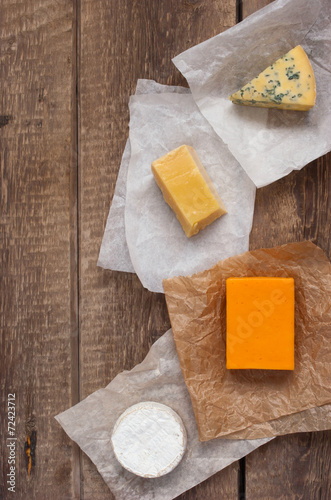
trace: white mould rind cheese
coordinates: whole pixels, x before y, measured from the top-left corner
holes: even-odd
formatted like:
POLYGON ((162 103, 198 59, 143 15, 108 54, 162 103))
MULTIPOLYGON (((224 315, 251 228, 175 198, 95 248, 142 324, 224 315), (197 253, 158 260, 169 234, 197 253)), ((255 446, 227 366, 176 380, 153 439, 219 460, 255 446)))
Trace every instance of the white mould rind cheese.
POLYGON ((124 468, 137 475, 146 478, 154 478, 162 476, 170 472, 179 464, 185 452, 187 440, 186 430, 181 419, 177 413, 167 406, 154 402, 142 402, 128 408, 117 420, 114 427, 111 439, 114 452, 117 459, 124 468))

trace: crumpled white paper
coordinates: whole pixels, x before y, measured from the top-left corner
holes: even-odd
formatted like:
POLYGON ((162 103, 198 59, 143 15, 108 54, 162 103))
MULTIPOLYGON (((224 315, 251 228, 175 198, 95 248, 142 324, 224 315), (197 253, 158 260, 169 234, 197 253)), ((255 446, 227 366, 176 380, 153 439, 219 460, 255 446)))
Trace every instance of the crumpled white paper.
POLYGON ((255 186, 199 111, 188 89, 160 85, 152 81, 144 80, 138 82, 137 91, 130 101, 130 140, 131 154, 127 174, 126 169, 129 156, 129 148, 124 153, 113 203, 109 215, 97 265, 115 270, 128 271, 135 270, 144 286, 153 292, 163 292, 162 279, 181 274, 190 274, 203 269, 226 257, 247 251, 253 215, 255 195, 255 186), (173 149, 185 143, 194 147, 213 182, 227 209, 228 213, 192 238, 187 238, 173 212, 165 202, 151 172, 151 162, 173 149), (125 210, 125 222, 122 216, 125 210), (124 230, 126 235, 126 243, 124 239, 124 230))
POLYGON ((127 179, 127 188, 125 214, 126 238, 133 266, 143 285, 151 291, 163 292, 162 279, 181 274, 191 274, 207 267, 221 259, 247 250, 252 222, 255 196, 255 186, 199 111, 191 95, 185 95, 165 93, 157 95, 142 95, 130 97, 130 133, 131 155, 127 179), (192 145, 197 152, 228 212, 194 237, 188 239, 174 213, 165 202, 151 171, 151 162, 183 144, 192 145))
POLYGON ((124 218, 126 198, 126 182, 128 167, 131 153, 130 142, 131 141, 127 140, 123 154, 116 184, 114 194, 105 229, 101 246, 97 265, 104 268, 116 271, 129 272, 134 272, 126 240, 124 218))
POLYGON ((267 438, 254 440, 215 440, 208 442, 199 442, 198 432, 190 399, 182 374, 171 329, 154 343, 144 361, 131 370, 119 373, 106 388, 97 391, 73 407, 55 417, 65 431, 93 461, 101 475, 115 496, 117 500, 170 500, 203 481, 218 471, 246 455, 271 439, 267 438), (147 479, 136 476, 122 468, 115 458, 110 440, 113 427, 118 417, 130 406, 141 401, 154 401, 168 405, 180 415, 186 428, 188 439, 186 452, 180 464, 169 474, 159 478, 147 479))
POLYGON ((331 150, 331 28, 331 0, 277 0, 271 4, 251 15, 247 19, 230 29, 184 52, 172 60, 187 80, 193 96, 201 111, 257 186, 262 187, 288 174, 293 170, 299 170, 311 161, 331 150), (317 98, 315 107, 307 112, 267 109, 242 106, 233 104, 228 97, 257 75, 273 62, 299 43, 304 48, 312 64, 316 78, 317 98))
MULTIPOLYGON (((125 229, 125 219, 126 189, 127 175, 131 153, 130 140, 128 139, 124 150, 116 183, 115 190, 107 221, 101 246, 97 265, 106 269, 125 272, 134 272, 126 240, 125 229)), ((136 95, 147 93, 151 94, 164 92, 171 93, 190 93, 189 89, 178 86, 170 86, 159 84, 152 80, 139 79, 136 88, 136 95)))

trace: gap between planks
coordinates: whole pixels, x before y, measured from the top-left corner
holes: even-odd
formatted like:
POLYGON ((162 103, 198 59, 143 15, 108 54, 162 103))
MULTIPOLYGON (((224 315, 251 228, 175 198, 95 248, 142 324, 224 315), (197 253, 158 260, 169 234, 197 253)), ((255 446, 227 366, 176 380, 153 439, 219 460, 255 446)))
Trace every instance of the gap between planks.
MULTIPOLYGON (((244 457, 239 460, 238 477, 238 500, 245 500, 246 498, 246 461, 245 457, 244 457)), ((236 0, 236 22, 237 24, 243 20, 243 9, 242 0, 236 0)))
MULTIPOLYGON (((81 7, 80 0, 73 0, 73 19, 72 23, 73 35, 73 39, 72 86, 72 142, 73 146, 72 155, 72 166, 70 176, 70 266, 71 292, 70 296, 71 348, 71 361, 72 365, 71 376, 71 382, 72 406, 76 404, 80 401, 80 330, 79 299, 79 271, 80 267, 79 258, 79 249, 80 239, 79 235, 80 193, 80 76, 80 9, 81 7)), ((72 471, 73 479, 73 497, 78 500, 82 498, 82 453, 78 445, 73 442, 73 467, 72 471)))

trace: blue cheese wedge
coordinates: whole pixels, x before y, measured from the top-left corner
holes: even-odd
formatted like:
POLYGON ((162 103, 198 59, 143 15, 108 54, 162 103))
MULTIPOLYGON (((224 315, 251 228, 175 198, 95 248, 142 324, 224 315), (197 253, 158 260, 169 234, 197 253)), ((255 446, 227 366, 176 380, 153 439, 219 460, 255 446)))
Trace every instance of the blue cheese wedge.
POLYGON ((111 440, 115 456, 123 467, 134 474, 146 478, 156 478, 171 472, 180 462, 186 449, 187 437, 185 428, 179 415, 168 406, 154 402, 142 402, 128 408, 118 419, 114 427, 111 440))
POLYGON ((303 48, 299 45, 281 57, 238 91, 231 95, 229 98, 233 103, 250 106, 306 111, 314 106, 316 97, 316 85, 313 70, 309 60, 303 48))

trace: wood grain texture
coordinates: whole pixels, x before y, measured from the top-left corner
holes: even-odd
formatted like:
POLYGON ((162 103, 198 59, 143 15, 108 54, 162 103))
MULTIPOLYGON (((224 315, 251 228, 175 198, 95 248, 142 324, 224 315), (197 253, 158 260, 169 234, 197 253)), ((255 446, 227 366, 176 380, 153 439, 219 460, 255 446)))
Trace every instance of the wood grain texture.
POLYGON ((73 1, 28 0, 17 2, 3 0, 0 9, 0 82, 1 87, 0 122, 0 248, 2 261, 0 275, 1 309, 0 313, 1 385, 1 430, 0 451, 1 457, 0 498, 31 499, 62 499, 79 497, 79 483, 77 479, 78 451, 56 422, 53 416, 77 402, 77 323, 76 290, 76 197, 75 140, 75 120, 73 115, 75 76, 75 14, 73 1), (8 492, 7 475, 9 471, 7 440, 7 393, 16 393, 16 468, 15 493, 8 492), (31 458, 31 470, 28 474, 28 453, 31 458))
MULTIPOLYGON (((0 273, 0 317, 1 457, 0 498, 63 499, 103 500, 113 498, 93 464, 83 455, 81 465, 79 451, 54 420, 54 415, 77 402, 95 390, 106 385, 119 371, 131 368, 143 359, 153 342, 170 327, 163 294, 151 294, 144 289, 135 275, 105 271, 95 266, 128 128, 128 99, 139 78, 153 78, 165 84, 186 84, 171 62, 173 56, 235 24, 236 5, 234 0, 122 0, 80 0, 78 9, 79 47, 76 47, 76 0, 2 0, 0 19, 0 247, 2 262, 0 273), (7 394, 16 393, 16 496, 7 496, 6 482, 8 450, 6 446, 7 428, 6 412, 7 394), (80 120, 76 113, 76 55, 79 63, 78 83, 80 120), (80 356, 78 360, 78 290, 79 300, 80 356), (79 137, 79 179, 76 154, 77 133, 79 137), (79 214, 79 247, 77 243, 77 210, 79 214), (29 476, 27 457, 31 454, 31 471, 29 476)), ((258 192, 250 248, 311 239, 330 255, 330 154, 258 192)), ((330 432, 280 437, 246 458, 247 499, 290 499, 295 498, 328 500, 331 496, 330 432)), ((236 463, 180 497, 181 500, 237 499, 238 467, 236 463)), ((244 17, 270 1, 264 0, 243 0, 240 7, 244 17)))
POLYGON ((272 3, 273 0, 239 0, 239 3, 241 7, 241 20, 246 18, 247 17, 251 14, 271 3, 272 3))
MULTIPOLYGON (((193 45, 235 24, 236 6, 234 0, 148 0, 136 1, 122 0, 120 8, 118 2, 99 0, 81 0, 80 84, 80 220, 79 273, 80 291, 80 345, 81 398, 104 386, 122 369, 130 369, 144 358, 153 342, 167 330, 170 325, 163 294, 152 294, 144 289, 135 275, 107 271, 96 267, 98 254, 123 150, 127 138, 129 117, 128 104, 129 97, 134 91, 138 78, 152 78, 163 84, 185 84, 183 78, 171 62, 172 57, 193 45)), ((193 490, 181 496, 182 500, 201 498, 216 499, 237 497, 237 463, 215 476, 193 490)), ((84 455, 82 465, 82 498, 97 500, 112 498, 107 487, 93 465, 84 455)))
MULTIPOLYGON (((330 259, 331 255, 330 224, 331 208, 330 196, 331 186, 330 164, 331 155, 328 154, 313 162, 300 171, 292 173, 286 177, 268 186, 257 191, 253 226, 250 241, 250 248, 270 247, 294 241, 311 240, 323 249, 330 259)), ((265 500, 310 499, 331 499, 331 432, 320 432, 291 435, 280 437, 249 455, 246 459, 246 500, 261 499, 265 500)), ((245 17, 270 2, 262 0, 242 0, 242 12, 245 17)))
POLYGON ((317 499, 324 500, 329 500, 331 495, 330 432, 316 432, 314 433, 303 433, 277 438, 246 458, 246 500, 260 499, 267 500, 283 500, 294 499, 313 500, 317 499))

